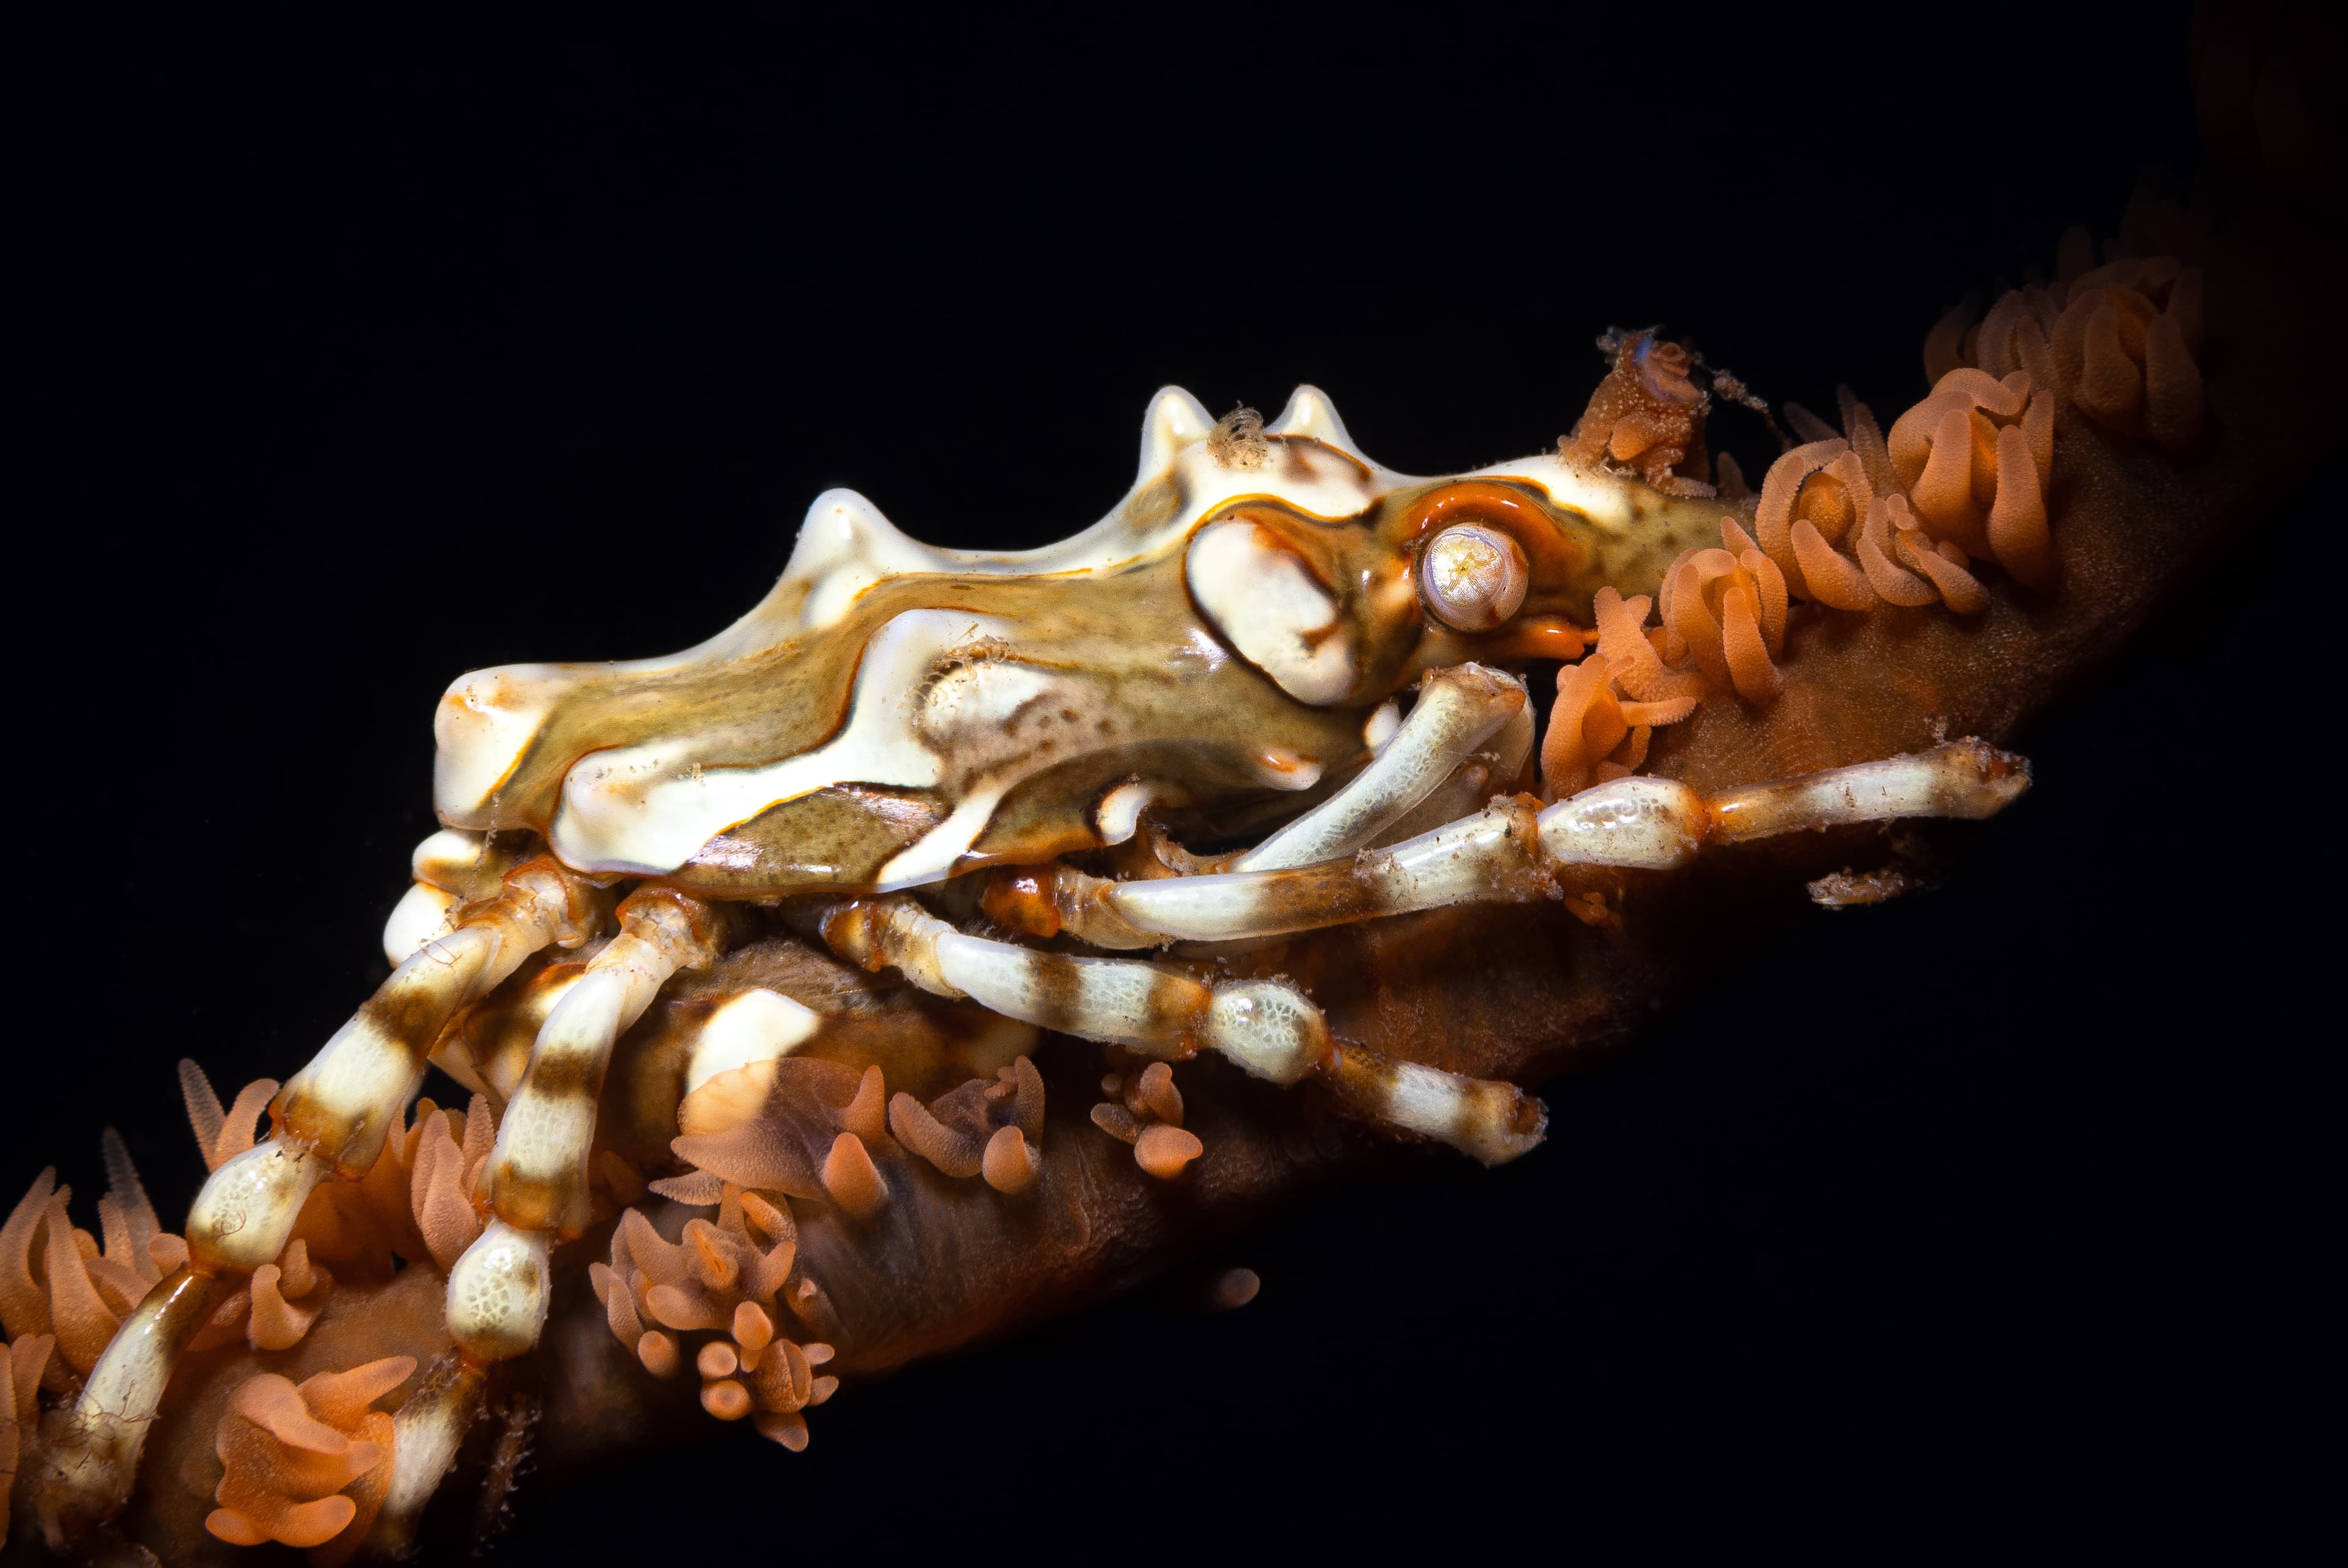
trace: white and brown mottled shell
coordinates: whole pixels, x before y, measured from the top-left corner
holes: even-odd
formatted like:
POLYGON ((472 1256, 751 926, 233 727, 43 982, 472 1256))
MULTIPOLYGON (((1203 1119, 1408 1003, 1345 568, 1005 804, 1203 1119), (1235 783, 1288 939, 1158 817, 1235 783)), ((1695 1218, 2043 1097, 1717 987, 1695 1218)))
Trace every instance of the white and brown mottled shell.
POLYGON ((450 686, 438 715, 437 808, 451 829, 534 828, 574 868, 601 873, 658 874, 737 897, 823 886, 894 889, 933 881, 990 859, 1029 860, 1113 841, 1128 811, 1106 808, 1122 785, 1159 783, 1209 808, 1311 789, 1361 764, 1379 706, 1416 672, 1424 575, 1413 573, 1430 495, 1471 482, 1515 492, 1557 537, 1534 552, 1559 568, 1541 582, 1510 543, 1519 577, 1469 614, 1436 593, 1437 621, 1458 631, 1492 631, 1519 611, 1577 604, 1584 624, 1591 588, 1669 559, 1703 520, 1639 486, 1544 455, 1437 480, 1395 473, 1361 455, 1324 395, 1305 385, 1272 422, 1227 432, 1184 390, 1165 388, 1147 411, 1135 485, 1099 522, 1059 544, 1022 553, 947 550, 911 540, 860 494, 834 489, 815 499, 783 577, 758 605, 713 639, 669 658, 615 663, 510 665, 470 673, 450 686))

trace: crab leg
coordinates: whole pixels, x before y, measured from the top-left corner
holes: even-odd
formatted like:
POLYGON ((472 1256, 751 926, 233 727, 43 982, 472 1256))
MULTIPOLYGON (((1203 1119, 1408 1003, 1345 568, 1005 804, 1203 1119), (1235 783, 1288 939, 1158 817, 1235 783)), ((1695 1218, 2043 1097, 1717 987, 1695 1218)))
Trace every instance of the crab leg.
POLYGON ((1925 752, 1704 797, 1680 783, 1646 777, 1623 778, 1593 787, 1538 812, 1528 797, 1498 798, 1485 811, 1376 854, 1281 870, 1115 883, 1058 867, 1050 892, 1056 926, 1095 945, 1115 948, 1269 936, 1474 901, 1519 901, 1544 897, 1590 868, 1672 870, 1693 857, 1700 846, 1836 825, 1919 816, 1980 818, 1993 815, 2028 788, 2027 764, 1977 741, 1960 741, 1925 752))
POLYGON ((678 969, 705 967, 719 950, 715 911, 704 902, 664 886, 638 890, 619 907, 620 933, 596 954, 541 1028, 519 1090, 507 1108, 479 1183, 494 1215, 452 1268, 448 1286, 448 1324, 465 1360, 479 1366, 524 1354, 534 1346, 548 1304, 548 1258, 555 1240, 578 1234, 589 1222, 588 1165, 599 1099, 613 1044, 678 969))
POLYGON ((191 1262, 201 1269, 248 1272, 275 1258, 311 1187, 328 1173, 355 1180, 373 1167, 392 1118, 414 1091, 433 1042, 455 1011, 503 981, 530 956, 551 943, 574 946, 592 933, 601 916, 592 886, 543 856, 510 873, 499 894, 461 912, 454 929, 410 956, 284 1088, 273 1104, 271 1139, 215 1170, 193 1204, 187 1234, 191 1262))
POLYGON ((669 887, 642 887, 618 907, 619 934, 596 953, 541 1026, 518 1089, 506 1108, 475 1199, 486 1198, 492 1216, 449 1271, 445 1318, 457 1351, 401 1413, 395 1475, 374 1535, 379 1543, 401 1547, 446 1473, 478 1409, 484 1371, 490 1364, 526 1354, 536 1346, 551 1300, 551 1254, 556 1242, 576 1235, 589 1221, 588 1166, 599 1100, 613 1045, 678 969, 704 968, 719 951, 716 913, 708 905, 669 887))
POLYGON ((398 1561, 412 1555, 415 1534, 424 1511, 449 1471, 478 1412, 485 1379, 483 1369, 467 1361, 460 1353, 446 1352, 428 1368, 396 1417, 392 1474, 368 1543, 372 1560, 398 1561))
POLYGON ((994 1012, 1061 1032, 1178 1060, 1199 1048, 1216 1050, 1254 1076, 1285 1085, 1318 1074, 1364 1115, 1445 1142, 1490 1165, 1513 1159, 1539 1143, 1546 1120, 1540 1102, 1511 1086, 1398 1062, 1334 1038, 1323 1013, 1292 985, 1278 979, 1226 980, 1208 985, 1178 969, 1141 961, 1053 954, 961 933, 903 895, 834 907, 824 920, 824 937, 839 952, 871 969, 895 966, 913 983, 936 994, 975 1000, 994 1012))
POLYGON ((61 1550, 89 1526, 117 1512, 128 1501, 147 1430, 151 1425, 180 1350, 221 1295, 218 1280, 184 1266, 155 1285, 120 1326, 72 1405, 52 1412, 44 1423, 43 1442, 47 1457, 32 1489, 35 1509, 50 1546, 61 1550))
POLYGON ((1371 764, 1340 791, 1231 863, 1231 872, 1260 872, 1308 865, 1349 854, 1371 842, 1444 783, 1455 768, 1517 716, 1527 712, 1524 687, 1512 676, 1471 663, 1428 672, 1414 710, 1371 764))
POLYGON ((408 958, 286 1086, 274 1103, 272 1136, 214 1171, 194 1201, 187 1226, 188 1264, 156 1285, 108 1344, 75 1403, 55 1416, 49 1441, 59 1459, 44 1481, 37 1504, 46 1525, 70 1532, 115 1512, 129 1495, 143 1440, 180 1351, 220 1292, 218 1275, 249 1273, 277 1258, 310 1192, 329 1172, 355 1180, 374 1165, 392 1117, 414 1091, 434 1039, 458 1009, 505 979, 530 955, 551 942, 576 943, 590 934, 600 914, 592 886, 543 856, 510 872, 498 895, 461 910, 453 929, 408 958))

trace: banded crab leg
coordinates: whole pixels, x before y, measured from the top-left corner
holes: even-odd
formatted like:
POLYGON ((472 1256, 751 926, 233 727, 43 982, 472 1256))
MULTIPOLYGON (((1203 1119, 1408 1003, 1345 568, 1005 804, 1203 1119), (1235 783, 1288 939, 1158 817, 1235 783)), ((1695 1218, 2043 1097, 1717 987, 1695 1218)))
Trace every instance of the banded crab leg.
POLYGON ((463 1356, 482 1365, 524 1354, 534 1346, 547 1305, 546 1259, 555 1240, 576 1236, 590 1222, 589 1163, 598 1102, 614 1043, 678 970, 705 968, 719 952, 718 916, 711 905, 666 886, 641 887, 619 906, 620 932, 593 957, 541 1027, 517 1093, 507 1106, 479 1184, 493 1216, 450 1271, 448 1325, 463 1356))
POLYGON ((551 1254, 556 1242, 576 1235, 590 1222, 589 1164, 597 1106, 615 1040, 639 1018, 675 972, 705 967, 719 951, 718 919, 710 906, 669 887, 641 887, 618 907, 619 933, 592 957, 540 1028, 517 1091, 507 1105, 475 1196, 491 1216, 448 1272, 445 1313, 456 1353, 434 1367, 396 1418, 393 1471, 371 1539, 391 1555, 406 1550, 423 1509, 447 1473, 475 1414, 488 1367, 534 1348, 551 1304, 551 1254))
POLYGON ((834 905, 822 918, 823 937, 839 953, 871 969, 895 966, 915 985, 936 995, 973 999, 998 1014, 1077 1037, 1116 1044, 1163 1058, 1179 1058, 1199 1048, 1216 1050, 1252 1075, 1286 1086, 1317 1075, 1358 1113, 1450 1144, 1488 1165, 1510 1161, 1540 1143, 1547 1118, 1540 1102, 1506 1083, 1473 1079, 1385 1057, 1334 1037, 1320 1009, 1286 980, 1225 980, 1210 986, 1174 968, 1138 960, 1068 956, 963 934, 902 894, 834 905))
POLYGON ((1969 739, 1931 750, 1704 797, 1683 783, 1632 776, 1592 787, 1540 811, 1528 797, 1498 797, 1484 811, 1383 851, 1280 870, 1117 882, 1057 866, 1035 895, 1050 900, 1047 923, 1096 946, 1120 948, 1265 937, 1474 901, 1521 901, 1544 897, 1596 869, 1671 870, 1688 863, 1704 845, 1737 842, 1809 829, 1911 817, 1984 818, 2004 807, 2029 787, 2028 764, 2019 757, 1969 739))
POLYGON ((452 928, 407 958, 276 1097, 271 1137, 214 1170, 191 1208, 187 1265, 155 1285, 109 1342, 75 1401, 53 1413, 44 1446, 50 1458, 35 1498, 46 1534, 60 1541, 117 1512, 129 1494, 145 1434, 183 1348, 226 1287, 222 1276, 249 1274, 277 1258, 310 1192, 329 1173, 354 1180, 366 1174, 380 1153, 388 1126, 417 1087, 434 1040, 456 1011, 509 978, 527 958, 549 945, 577 946, 600 925, 603 907, 594 887, 546 856, 512 869, 496 895, 458 910, 452 928))
MULTIPOLYGON (((2017 798, 2030 782, 2024 759, 1970 740, 1925 752, 1705 797, 1678 782, 1636 776, 1597 786, 1540 812, 1520 796, 1385 851, 1299 867, 1117 883, 1056 867, 1056 927, 1107 948, 1259 937, 1465 902, 1540 898, 1591 869, 1674 870, 1704 846, 1833 825, 1921 816, 1985 818, 2017 798)), ((1285 1085, 1318 1074, 1359 1114, 1447 1143, 1489 1165, 1517 1157, 1539 1143, 1545 1120, 1539 1102, 1511 1086, 1385 1059, 1334 1037, 1319 1009, 1284 980, 1202 982, 1172 968, 1135 960, 1047 953, 960 932, 903 895, 835 906, 823 919, 826 941, 867 968, 898 967, 915 985, 1050 1029, 1165 1056, 1213 1048, 1254 1075, 1285 1085)))

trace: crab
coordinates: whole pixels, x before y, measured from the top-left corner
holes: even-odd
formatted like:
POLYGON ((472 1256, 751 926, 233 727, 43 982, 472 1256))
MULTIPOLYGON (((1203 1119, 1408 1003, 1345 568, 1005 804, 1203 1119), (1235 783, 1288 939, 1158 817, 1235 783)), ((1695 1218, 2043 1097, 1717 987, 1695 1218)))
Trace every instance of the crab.
MULTIPOLYGON (((152 1288, 104 1351, 53 1442, 56 1517, 88 1522, 121 1506, 174 1360, 223 1295, 277 1259, 314 1187, 367 1177, 430 1063, 504 1106, 470 1194, 483 1223, 448 1273, 446 1316, 458 1363, 407 1401, 384 1508, 413 1514, 444 1474, 490 1368, 530 1351, 547 1317, 553 1252, 595 1222, 595 1116, 616 1040, 679 978, 708 970, 748 933, 786 927, 848 960, 1006 1020, 1167 1063, 1209 1051, 1275 1085, 1319 1084, 1355 1118, 1499 1164, 1540 1143, 1546 1112, 1519 1087, 1394 1059, 1337 1036, 1302 984, 1231 959, 1282 935, 1470 902, 1567 898, 1595 925, 1622 876, 1671 874, 1712 845, 1854 823, 1992 815, 2028 786, 2022 760, 1973 741, 1710 794, 1633 772, 1645 741, 1591 767, 1537 769, 1527 665, 1578 658, 1678 563, 1724 553, 1729 599, 1759 560, 1703 476, 1701 394, 1672 379, 1673 444, 1641 469, 1579 461, 1569 449, 1438 478, 1397 474, 1362 456, 1325 395, 1302 386, 1271 422, 1245 409, 1219 420, 1173 387, 1149 405, 1134 486, 1100 522, 1056 546, 1015 555, 951 551, 917 544, 852 491, 816 498, 781 580, 733 626, 677 656, 625 663, 506 665, 458 679, 438 708, 434 834, 385 933, 394 973, 274 1098, 270 1135, 212 1171, 188 1218, 185 1264, 152 1288), (505 1049, 484 1048, 475 1008, 516 977, 534 988, 505 1049), (548 966, 547 955, 600 939, 583 964, 548 966)), ((946 1113, 851 1082, 816 1183, 850 1214, 887 1201, 865 1143, 884 1126, 949 1174, 980 1174, 1008 1204, 1036 1179, 1041 1091, 1025 1061, 1001 1050, 1000 1089, 946 1113)), ((774 992, 746 987, 716 1008, 680 1056, 683 1091, 784 1060, 829 1025, 774 992)), ((1164 1071, 1151 1069, 1098 1124, 1159 1175, 1199 1155, 1164 1071)), ((744 1299, 744 1354, 726 1350, 716 1404, 749 1404, 733 1374, 773 1336, 764 1306, 744 1299)), ((1641 333, 1617 372, 1636 384, 1649 357, 1641 333)), ((1605 416, 1640 419, 1633 384, 1605 416)))

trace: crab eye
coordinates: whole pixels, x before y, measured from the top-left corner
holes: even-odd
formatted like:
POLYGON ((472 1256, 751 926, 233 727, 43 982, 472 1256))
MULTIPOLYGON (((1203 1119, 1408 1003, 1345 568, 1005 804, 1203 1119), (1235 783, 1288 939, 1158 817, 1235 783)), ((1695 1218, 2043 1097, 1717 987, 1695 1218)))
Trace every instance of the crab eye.
POLYGON ((1444 529, 1426 547, 1419 563, 1420 587, 1427 607, 1437 619, 1457 630, 1470 632, 1488 630, 1505 622, 1522 604, 1529 584, 1529 567, 1520 547, 1507 534, 1481 525, 1463 524, 1444 529))

